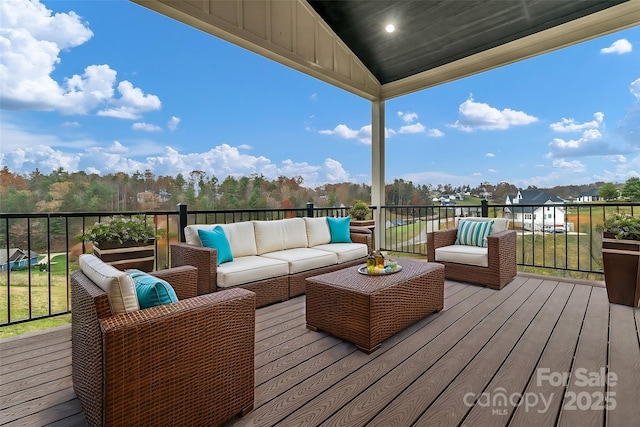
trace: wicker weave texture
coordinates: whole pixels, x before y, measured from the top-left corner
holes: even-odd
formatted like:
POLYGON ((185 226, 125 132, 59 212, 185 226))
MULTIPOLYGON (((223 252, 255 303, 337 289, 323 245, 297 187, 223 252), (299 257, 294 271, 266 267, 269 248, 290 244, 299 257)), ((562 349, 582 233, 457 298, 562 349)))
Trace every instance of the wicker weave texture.
MULTIPOLYGON (((74 387, 90 425, 217 425, 253 406, 254 390, 255 294, 244 289, 235 289, 186 299, 173 304, 97 319, 96 310, 90 306, 101 303, 107 296, 79 271, 72 274, 73 315, 72 360, 74 387)), ((192 269, 186 269, 186 274, 191 274, 192 269)))
POLYGON ((361 350, 368 352, 375 351, 384 340, 420 319, 443 308, 444 294, 444 265, 404 259, 400 262, 403 271, 390 275, 370 276, 357 273, 358 266, 308 278, 306 300, 306 320, 309 328, 315 330, 323 330, 345 340, 352 342, 361 350))
MULTIPOLYGON (((500 289, 510 282, 517 274, 516 247, 516 232, 512 230, 507 230, 487 237, 488 259, 488 267, 484 267, 448 262, 441 262, 445 267, 445 277, 448 279, 479 284, 495 289, 500 289)), ((427 255, 429 260, 435 260, 435 249, 441 247, 454 244, 457 233, 457 228, 427 233, 427 255)))
POLYGON ((341 264, 337 264, 316 269, 293 274, 289 276, 289 297, 292 298, 299 295, 305 294, 306 290, 306 278, 327 273, 357 265, 360 266, 366 261, 366 258, 360 258, 355 260, 346 262, 341 264))

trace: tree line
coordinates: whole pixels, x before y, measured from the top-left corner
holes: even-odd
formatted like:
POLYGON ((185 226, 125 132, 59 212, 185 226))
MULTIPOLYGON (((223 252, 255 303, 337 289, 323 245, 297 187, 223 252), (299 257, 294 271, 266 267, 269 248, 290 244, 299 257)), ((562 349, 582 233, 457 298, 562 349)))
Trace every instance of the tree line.
MULTIPOLYGON (((260 174, 238 177, 228 176, 221 181, 215 176, 199 170, 191 171, 188 175, 158 176, 148 170, 130 175, 122 172, 107 175, 89 174, 83 171, 68 172, 61 168, 44 175, 39 169, 24 175, 13 173, 6 165, 0 171, 0 211, 6 213, 51 212, 87 212, 160 211, 173 210, 178 203, 186 203, 192 210, 212 210, 301 208, 311 201, 316 207, 330 207, 351 206, 359 200, 371 203, 371 185, 348 182, 322 185, 314 188, 305 187, 303 178, 299 176, 290 177, 280 176, 276 179, 269 180, 260 174)), ((432 205, 432 198, 445 194, 468 194, 482 198, 489 194, 495 203, 504 203, 508 195, 515 195, 519 188, 505 181, 495 185, 485 182, 473 188, 468 185, 455 187, 449 184, 441 185, 421 185, 401 179, 395 179, 385 187, 385 204, 398 206, 417 205, 432 205)), ((621 197, 631 201, 640 201, 640 178, 630 178, 624 185, 602 182, 577 186, 560 186, 541 190, 565 199, 594 188, 598 188, 602 199, 615 200, 621 197)))

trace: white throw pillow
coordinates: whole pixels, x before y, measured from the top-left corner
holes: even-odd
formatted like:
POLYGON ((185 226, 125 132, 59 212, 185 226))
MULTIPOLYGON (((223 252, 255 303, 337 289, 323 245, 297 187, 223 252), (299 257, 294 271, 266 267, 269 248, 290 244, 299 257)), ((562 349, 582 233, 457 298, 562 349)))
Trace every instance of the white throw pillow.
POLYGON ((80 269, 90 280, 107 293, 112 313, 118 314, 136 311, 140 309, 134 283, 130 275, 123 271, 121 271, 110 265, 105 263, 94 255, 90 254, 84 254, 79 257, 80 269))

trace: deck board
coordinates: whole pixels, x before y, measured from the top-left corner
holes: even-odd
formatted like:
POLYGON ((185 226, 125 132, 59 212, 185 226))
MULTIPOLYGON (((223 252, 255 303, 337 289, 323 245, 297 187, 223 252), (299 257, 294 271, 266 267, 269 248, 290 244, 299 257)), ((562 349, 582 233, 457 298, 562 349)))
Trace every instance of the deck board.
POLYGON ((565 389, 564 385, 553 385, 548 381, 543 381, 539 379, 544 372, 570 372, 573 359, 588 302, 591 294, 591 288, 587 286, 574 286, 570 297, 548 341, 542 350, 542 354, 537 364, 531 373, 529 381, 523 392, 523 396, 537 396, 540 400, 545 399, 546 410, 528 410, 527 406, 518 406, 513 413, 511 421, 512 425, 523 426, 552 426, 556 424, 565 389))
MULTIPOLYGON (((542 278, 522 275, 499 291, 452 281, 446 281, 444 309, 417 322, 384 341, 380 349, 369 355, 357 350, 353 344, 324 333, 306 330, 304 296, 256 310, 256 389, 254 410, 242 418, 234 418, 225 423, 225 427, 314 425, 375 426, 443 425, 462 426, 503 425, 532 426, 574 425, 627 426, 636 419, 640 390, 640 309, 608 304, 605 288, 572 282, 567 279, 542 278), (616 408, 611 410, 567 410, 567 393, 594 392, 616 392, 616 408), (525 405, 487 406, 475 398, 464 400, 466 394, 496 397, 502 390, 506 396, 542 396, 550 402, 545 411, 526 410, 525 405), (618 380, 615 385, 579 386, 576 382, 577 368, 590 372, 616 373, 618 380), (542 370, 570 375, 565 384, 552 384, 537 377, 542 370)), ((59 328, 0 341, 0 426, 87 426, 71 383, 70 348, 70 327, 59 328)))

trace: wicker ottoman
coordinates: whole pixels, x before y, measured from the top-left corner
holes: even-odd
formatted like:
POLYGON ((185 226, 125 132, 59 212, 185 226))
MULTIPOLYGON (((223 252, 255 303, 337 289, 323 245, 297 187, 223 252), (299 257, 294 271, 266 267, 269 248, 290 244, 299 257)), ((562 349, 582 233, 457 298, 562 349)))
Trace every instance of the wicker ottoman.
POLYGON ((358 266, 307 278, 306 301, 306 318, 307 328, 315 331, 322 330, 355 344, 359 350, 370 353, 378 349, 384 340, 420 319, 443 308, 444 290, 444 265, 406 259, 398 262, 402 267, 402 271, 388 275, 372 276, 360 274, 357 270, 358 266))

